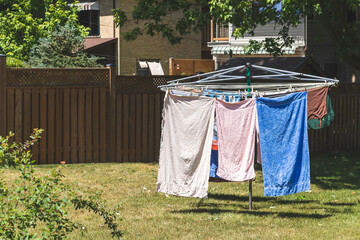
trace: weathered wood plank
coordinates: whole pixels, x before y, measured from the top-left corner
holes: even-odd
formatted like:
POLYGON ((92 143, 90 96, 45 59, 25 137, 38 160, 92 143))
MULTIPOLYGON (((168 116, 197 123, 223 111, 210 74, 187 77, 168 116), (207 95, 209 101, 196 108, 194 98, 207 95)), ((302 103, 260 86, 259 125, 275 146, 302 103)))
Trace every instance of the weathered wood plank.
POLYGON ((117 95, 116 98, 117 103, 116 104, 116 143, 115 147, 116 151, 116 162, 122 162, 123 156, 122 152, 123 146, 123 133, 122 129, 123 121, 123 106, 122 95, 117 95))
POLYGON ((130 162, 135 162, 135 147, 136 149, 135 143, 136 145, 135 137, 136 131, 135 133, 136 123, 135 119, 136 107, 136 99, 135 94, 131 94, 130 96, 129 107, 129 148, 130 154, 129 158, 130 162))
POLYGON ((92 98, 93 104, 93 116, 92 114, 93 122, 93 149, 93 162, 100 162, 100 136, 100 118, 99 113, 100 115, 99 102, 100 94, 98 88, 94 88, 93 91, 93 100, 92 98))
POLYGON ((23 127, 24 131, 23 134, 24 140, 28 140, 31 133, 31 90, 29 89, 24 89, 24 100, 23 119, 23 127))
MULTIPOLYGON (((31 90, 31 128, 34 129, 38 129, 40 128, 39 119, 39 89, 35 88, 31 90)), ((37 143, 32 146, 32 151, 33 159, 36 160, 36 163, 39 163, 39 143, 37 143)))
POLYGON ((78 111, 78 89, 76 89, 72 88, 70 93, 71 95, 71 100, 70 98, 71 104, 70 103, 71 107, 70 127, 71 131, 70 130, 71 142, 71 163, 78 163, 78 115, 77 117, 78 111))
POLYGON ((149 105, 148 100, 148 94, 143 94, 142 98, 142 134, 141 138, 142 144, 142 152, 141 161, 144 162, 149 162, 148 153, 148 127, 149 129, 148 120, 149 105))
POLYGON ((85 161, 85 89, 79 89, 78 96, 78 148, 79 150, 78 151, 79 163, 84 163, 85 161))
POLYGON ((55 140, 55 163, 59 164, 61 162, 64 160, 63 157, 63 99, 63 88, 59 88, 55 90, 56 92, 55 107, 56 105, 55 114, 56 127, 55 132, 56 135, 55 140))
POLYGON ((142 162, 142 158, 141 160, 142 154, 142 140, 141 136, 142 130, 142 120, 143 122, 142 115, 142 94, 136 94, 136 122, 135 131, 136 141, 135 139, 136 144, 136 148, 135 159, 136 162, 142 162))
POLYGON ((123 162, 129 162, 129 96, 128 94, 124 94, 123 97, 123 136, 123 162))
POLYGON ((49 89, 48 90, 48 101, 47 114, 48 112, 47 120, 47 124, 48 128, 47 132, 48 138, 47 142, 48 160, 47 162, 50 164, 54 164, 55 162, 55 126, 56 122, 55 115, 55 89, 51 88, 49 89))
POLYGON ((93 137, 93 132, 92 125, 93 127, 92 118, 92 88, 86 88, 86 99, 85 103, 86 107, 85 108, 86 112, 85 115, 86 115, 85 120, 85 130, 86 156, 86 162, 89 163, 93 162, 93 137))
POLYGON ((64 88, 63 103, 64 101, 63 112, 63 150, 63 157, 64 157, 63 161, 65 161, 67 163, 71 163, 70 154, 70 130, 71 132, 70 125, 70 109, 71 111, 70 102, 70 88, 64 88))
POLYGON ((103 163, 107 161, 107 97, 106 93, 107 89, 105 88, 101 88, 100 91, 100 162, 104 162, 103 163))
POLYGON ((148 143, 148 157, 150 162, 154 162, 155 160, 155 129, 154 131, 155 125, 155 110, 154 112, 155 106, 155 94, 149 94, 149 124, 148 143))
POLYGON ((40 117, 40 128, 44 129, 44 131, 41 137, 40 142, 40 164, 46 164, 47 162, 47 137, 48 133, 47 124, 47 90, 48 89, 44 88, 40 90, 40 111, 39 109, 40 117))
POLYGON ((24 141, 23 140, 23 91, 20 89, 16 89, 15 92, 15 127, 14 125, 15 131, 15 141, 20 142, 24 141))
POLYGON ((154 131, 155 131, 154 135, 155 139, 154 137, 155 145, 154 143, 155 151, 155 157, 156 161, 158 161, 159 155, 160 145, 161 127, 161 110, 162 112, 161 105, 161 93, 155 95, 155 126, 154 131))

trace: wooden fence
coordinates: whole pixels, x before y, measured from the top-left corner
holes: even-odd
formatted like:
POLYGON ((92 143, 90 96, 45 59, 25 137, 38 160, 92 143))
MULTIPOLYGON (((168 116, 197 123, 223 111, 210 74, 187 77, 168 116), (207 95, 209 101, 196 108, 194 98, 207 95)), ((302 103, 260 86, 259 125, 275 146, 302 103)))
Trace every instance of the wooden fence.
POLYGON ((214 60, 210 59, 176 59, 170 58, 169 63, 169 74, 172 75, 192 75, 197 73, 195 72, 205 72, 203 73, 215 71, 214 70, 215 66, 214 60))
POLYGON ((334 120, 329 127, 318 130, 309 130, 309 142, 310 152, 344 151, 345 150, 360 150, 360 83, 340 83, 338 87, 332 88, 330 92, 329 92, 332 102, 333 109, 335 113, 335 117, 334 120))
POLYGON ((1 128, 1 136, 11 131, 15 132, 15 141, 23 141, 28 138, 33 128, 41 128, 45 129, 39 144, 33 147, 33 156, 40 163, 58 163, 64 160, 69 163, 102 162, 106 162, 107 154, 108 89, 109 69, 29 69, 11 68, 6 70, 7 85, 5 94, 6 98, 6 115, 2 114, 3 121, 6 125, 1 128))
MULTIPOLYGON (((25 141, 34 127, 46 129, 39 144, 33 148, 34 157, 38 163, 44 164, 59 163, 63 161, 70 163, 125 162, 156 162, 159 155, 161 126, 161 116, 164 94, 156 87, 178 77, 174 76, 151 77, 131 76, 114 76, 114 68, 80 69, 32 69, 6 68, 4 58, 0 56, 0 135, 4 136, 8 131, 15 131, 15 141, 25 141)), ((333 123, 325 129, 309 131, 309 144, 311 152, 337 151, 348 150, 360 150, 360 84, 340 84, 337 88, 333 88, 330 92, 335 116, 333 123)))
POLYGON ((114 151, 111 159, 117 162, 152 162, 157 161, 160 147, 161 121, 164 93, 159 90, 157 86, 165 84, 168 81, 178 77, 153 77, 129 76, 116 76, 114 87, 114 110, 115 114, 114 119, 114 131, 110 131, 115 144, 114 151))

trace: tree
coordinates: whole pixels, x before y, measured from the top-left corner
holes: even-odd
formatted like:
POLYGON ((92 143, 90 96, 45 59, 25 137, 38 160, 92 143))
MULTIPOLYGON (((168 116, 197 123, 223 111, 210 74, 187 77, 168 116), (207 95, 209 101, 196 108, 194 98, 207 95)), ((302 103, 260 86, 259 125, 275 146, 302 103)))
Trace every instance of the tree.
POLYGON ((32 48, 28 64, 31 67, 53 68, 80 67, 102 67, 97 62, 100 58, 93 56, 88 56, 84 51, 84 38, 78 28, 68 23, 64 26, 59 25, 53 30, 48 33, 46 38, 40 38, 37 43, 32 48))
MULTIPOLYGON (((249 33, 253 35, 257 26, 273 22, 281 27, 276 38, 267 38, 263 41, 250 41, 250 45, 248 48, 249 53, 253 52, 263 47, 270 53, 276 56, 282 54, 282 48, 291 46, 294 41, 289 34, 289 28, 296 26, 307 16, 316 16, 323 25, 332 39, 336 46, 337 56, 340 61, 345 61, 360 71, 360 20, 355 18, 349 18, 349 13, 356 11, 360 6, 360 0, 261 0, 250 0, 246 1, 232 0, 140 0, 133 10, 131 16, 133 21, 139 24, 130 31, 122 33, 126 40, 135 40, 137 36, 144 33, 151 35, 158 33, 169 40, 173 44, 179 43, 182 39, 184 35, 199 31, 206 27, 212 18, 215 22, 225 25, 232 23, 235 27, 232 35, 237 38, 243 37, 245 33, 249 33), (175 13, 181 13, 181 17, 177 19, 176 24, 169 23, 168 17, 175 13), (281 8, 277 7, 281 3, 281 8)), ((117 25, 122 27, 129 22, 131 18, 121 9, 116 9, 114 12, 117 25)))
POLYGON ((77 14, 79 10, 74 4, 69 5, 67 0, 0 0, 0 54, 6 54, 11 57, 15 57, 21 60, 27 60, 30 51, 34 44, 36 44, 39 38, 46 38, 50 32, 54 30, 56 26, 60 25, 64 26, 65 24, 70 23, 77 28, 82 36, 87 36, 87 29, 79 24, 77 14))

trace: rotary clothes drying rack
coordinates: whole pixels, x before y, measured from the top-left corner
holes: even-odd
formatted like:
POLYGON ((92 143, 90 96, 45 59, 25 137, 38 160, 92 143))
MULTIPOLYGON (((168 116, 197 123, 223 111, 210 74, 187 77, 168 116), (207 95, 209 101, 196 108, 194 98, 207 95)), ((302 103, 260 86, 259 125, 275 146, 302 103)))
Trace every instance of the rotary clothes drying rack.
MULTIPOLYGON (((281 95, 285 95, 293 92, 304 91, 323 86, 336 86, 339 80, 325 77, 273 68, 247 63, 248 64, 239 66, 218 70, 212 72, 199 74, 169 81, 166 85, 158 86, 162 91, 177 90, 193 93, 211 96, 234 96, 238 95, 240 98, 255 97, 275 97, 281 95)), ((252 178, 249 182, 249 209, 252 209, 252 178)))

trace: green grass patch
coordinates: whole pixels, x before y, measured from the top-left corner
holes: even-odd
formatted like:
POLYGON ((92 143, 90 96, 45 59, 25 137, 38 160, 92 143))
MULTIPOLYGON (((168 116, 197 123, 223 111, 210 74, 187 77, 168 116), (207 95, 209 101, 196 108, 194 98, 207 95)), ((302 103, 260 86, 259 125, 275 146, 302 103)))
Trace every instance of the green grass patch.
MULTIPOLYGON (((122 219, 119 223, 126 239, 266 239, 360 239, 360 152, 332 153, 315 155, 311 157, 311 191, 282 197, 264 197, 261 166, 257 166, 257 179, 253 184, 254 210, 248 210, 248 183, 217 183, 211 182, 209 186, 209 197, 205 199, 186 198, 167 195, 156 192, 157 164, 125 163, 88 164, 66 165, 62 169, 68 181, 78 181, 81 186, 103 190, 102 199, 106 199, 109 205, 117 209, 122 219)), ((110 239, 110 234, 99 217, 85 211, 72 212, 72 218, 84 223, 86 233, 76 232, 71 235, 69 239, 110 239)), ((43 165, 35 168, 44 175, 56 165, 43 165)), ((6 169, 4 179, 11 179, 15 177, 15 171, 6 169)))

